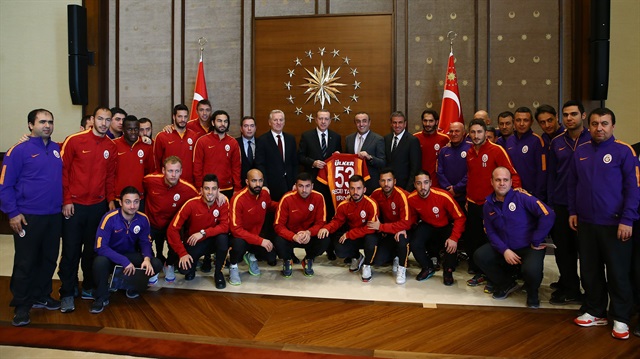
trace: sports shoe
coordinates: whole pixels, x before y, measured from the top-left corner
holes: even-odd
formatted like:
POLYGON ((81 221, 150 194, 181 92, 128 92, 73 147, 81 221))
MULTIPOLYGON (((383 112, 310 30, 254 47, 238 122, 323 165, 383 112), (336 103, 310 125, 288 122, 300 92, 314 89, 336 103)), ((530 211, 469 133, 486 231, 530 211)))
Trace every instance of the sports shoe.
POLYGON ((603 326, 608 324, 608 322, 607 318, 601 318, 595 317, 586 312, 585 313, 578 317, 574 319, 574 322, 578 325, 584 327, 599 326, 603 326))
POLYGON ((640 325, 638 325, 633 332, 634 335, 640 337, 640 325))
POLYGON ((214 275, 216 289, 224 289, 226 286, 226 282, 223 273, 220 271, 216 271, 214 275))
POLYGON ((534 297, 529 297, 528 295, 526 303, 527 307, 532 309, 536 309, 540 307, 540 302, 537 296, 537 295, 534 297))
POLYGON ((399 257, 396 256, 393 260, 392 271, 393 273, 397 273, 399 266, 399 257))
POLYGON ((292 260, 293 264, 300 264, 301 262, 299 258, 294 254, 292 257, 292 260))
POLYGON ((360 253, 358 258, 352 258, 351 260, 351 264, 349 270, 351 272, 355 272, 359 271, 363 264, 364 260, 364 256, 360 253))
POLYGON ((362 268, 362 273, 361 277, 363 282, 369 282, 371 279, 372 278, 371 267, 370 265, 363 265, 362 268))
POLYGON ((197 272, 193 271, 188 273, 185 275, 185 281, 191 281, 195 278, 196 274, 196 273, 197 272))
POLYGON ((52 298, 49 296, 45 297, 44 297, 37 300, 33 303, 32 308, 43 308, 49 310, 56 310, 60 309, 61 305, 61 302, 52 298))
POLYGON ((555 305, 577 304, 581 304, 581 300, 579 296, 568 295, 557 290, 553 293, 552 294, 549 303, 555 305))
POLYGON ((210 273, 212 269, 211 258, 210 256, 205 256, 203 260, 203 262, 200 268, 201 272, 206 273, 210 273))
POLYGON ((329 250, 325 253, 327 254, 327 258, 332 261, 337 259, 335 252, 333 250, 329 250))
POLYGON ((12 321, 12 325, 17 327, 20 326, 24 326, 29 324, 30 322, 30 312, 28 306, 27 307, 21 308, 16 308, 14 316, 12 321))
POLYGON ((470 286, 474 287, 486 282, 487 279, 485 275, 483 274, 475 274, 473 278, 472 278, 467 281, 467 285, 470 286))
POLYGON ((148 281, 148 285, 151 286, 155 285, 158 281, 158 274, 157 272, 154 276, 150 277, 148 281))
POLYGON ((629 328, 627 324, 614 320, 613 328, 611 333, 613 338, 620 339, 628 339, 629 337, 629 328))
POLYGON ((487 283, 484 288, 484 293, 491 294, 493 294, 495 290, 494 286, 492 282, 487 281, 486 283, 487 283))
POLYGON ((459 251, 458 250, 457 255, 458 262, 465 261, 469 259, 469 258, 468 254, 464 251, 459 251))
POLYGON ((433 264, 433 267, 435 271, 439 271, 441 269, 440 264, 437 257, 431 257, 431 260, 433 264))
POLYGON ((254 254, 248 252, 246 253, 245 253, 243 257, 244 261, 249 267, 249 273, 254 276, 259 276, 261 273, 257 260, 254 254))
POLYGON ((94 300, 90 308, 90 313, 95 314, 101 313, 104 309, 104 307, 108 305, 109 304, 109 300, 94 300))
POLYGON ((138 291, 133 289, 127 289, 126 292, 126 297, 131 299, 135 299, 140 297, 140 295, 138 291))
POLYGON ((510 294, 518 290, 521 287, 516 283, 518 282, 512 282, 511 284, 504 289, 496 291, 492 294, 492 298, 498 300, 503 300, 507 298, 510 294))
POLYGON ((559 282, 557 281, 555 282, 550 283, 550 288, 555 289, 559 289, 560 287, 559 282))
POLYGON ((75 310, 74 297, 72 296, 67 296, 69 297, 65 297, 61 298, 61 307, 60 309, 62 313, 69 313, 74 311, 75 310))
POLYGON ((281 272, 284 277, 287 278, 291 277, 292 273, 292 260, 284 260, 283 263, 282 270, 281 272))
POLYGON ((452 286, 454 282, 453 274, 452 273, 453 271, 450 267, 449 269, 445 269, 443 272, 443 284, 446 286, 452 286))
POLYGON ((91 290, 87 290, 83 289, 81 293, 81 299, 89 300, 93 300, 94 299, 93 295, 93 291, 91 290))
POLYGON ((175 273, 174 266, 172 265, 168 265, 163 268, 163 269, 165 276, 165 281, 168 283, 174 282, 176 278, 175 273))
POLYGON ((432 267, 431 269, 430 267, 428 268, 423 268, 420 272, 416 277, 416 280, 419 281, 423 281, 428 279, 432 277, 435 273, 435 272, 432 267))
POLYGON ((396 284, 397 284, 401 285, 406 283, 406 267, 402 266, 398 266, 396 273, 396 284))
POLYGON ((313 259, 309 258, 304 258, 301 263, 303 267, 303 271, 304 275, 308 277, 312 277, 314 275, 313 264, 313 259))
POLYGON ((238 267, 237 264, 231 264, 229 270, 229 283, 232 285, 236 286, 242 284, 241 280, 238 267))

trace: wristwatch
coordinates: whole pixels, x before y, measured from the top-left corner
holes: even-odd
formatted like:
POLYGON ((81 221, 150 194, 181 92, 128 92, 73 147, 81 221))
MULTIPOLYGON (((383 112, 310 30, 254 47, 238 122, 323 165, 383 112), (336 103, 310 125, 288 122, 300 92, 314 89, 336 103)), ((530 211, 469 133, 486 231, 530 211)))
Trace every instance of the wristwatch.
POLYGON ((201 234, 204 236, 206 236, 206 233, 204 229, 201 229, 200 231, 200 235, 201 234))

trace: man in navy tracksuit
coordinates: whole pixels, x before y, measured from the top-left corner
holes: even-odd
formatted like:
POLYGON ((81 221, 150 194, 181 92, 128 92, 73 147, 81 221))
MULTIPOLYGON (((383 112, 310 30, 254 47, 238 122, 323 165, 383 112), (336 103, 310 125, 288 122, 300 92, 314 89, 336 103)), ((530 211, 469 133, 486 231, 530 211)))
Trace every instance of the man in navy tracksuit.
POLYGON ((4 158, 0 179, 0 209, 8 215, 10 226, 14 233, 14 244, 15 248, 14 263, 10 286, 13 296, 10 305, 15 307, 15 315, 12 323, 15 327, 30 324, 30 308, 45 308, 51 310, 60 309, 60 301, 51 298, 52 286, 52 276, 55 269, 60 246, 62 202, 62 163, 59 145, 50 139, 54 128, 52 112, 44 109, 35 109, 28 114, 28 124, 31 134, 27 141, 18 144, 8 150, 4 158))
POLYGON ((638 161, 631 146, 616 140, 613 134, 615 123, 615 114, 608 108, 600 108, 592 111, 587 122, 592 140, 577 147, 572 161, 568 180, 569 218, 571 228, 578 231, 578 249, 580 257, 580 269, 582 284, 585 291, 584 313, 573 321, 577 324, 584 327, 608 324, 607 309, 610 300, 609 315, 614 321, 612 336, 618 339, 627 339, 629 335, 629 324, 633 306, 633 296, 630 276, 632 256, 632 226, 634 221, 638 219, 639 186, 638 169, 638 161))

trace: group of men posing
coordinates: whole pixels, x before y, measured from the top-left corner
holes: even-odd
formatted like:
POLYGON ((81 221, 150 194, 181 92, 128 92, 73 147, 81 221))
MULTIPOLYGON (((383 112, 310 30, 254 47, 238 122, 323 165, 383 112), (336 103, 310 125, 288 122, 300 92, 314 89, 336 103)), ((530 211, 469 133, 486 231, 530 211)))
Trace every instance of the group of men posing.
MULTIPOLYGON (((582 314, 574 321, 581 326, 606 325, 609 296, 614 338, 627 339, 637 284, 632 286, 632 265, 640 282, 640 245, 637 236, 639 198, 638 161, 631 147, 614 139, 615 114, 607 108, 593 110, 588 119, 580 102, 569 101, 562 107, 563 128, 552 106, 541 105, 534 114, 545 134, 539 136, 531 130, 534 115, 527 107, 499 114, 500 136, 495 144, 487 139, 488 113, 480 110, 466 128, 463 123, 452 123, 447 135, 438 130, 438 112, 427 110, 422 113, 423 131, 412 135, 407 132, 407 119, 401 111, 390 114, 391 133, 383 137, 371 131, 368 113, 355 114, 356 132, 347 136, 345 152, 340 134, 328 129, 332 119, 326 109, 316 112, 316 128, 302 134, 300 142, 284 131, 285 114, 277 109, 269 114, 270 131, 256 138, 256 120, 248 115, 241 120, 241 136, 235 139, 228 135, 230 116, 203 99, 197 106, 198 118, 188 122, 189 110, 184 104, 173 107, 173 124, 164 128, 153 140, 141 134, 140 120, 120 109, 96 108, 84 130, 68 137, 61 146, 51 140, 53 114, 41 108, 28 113, 29 139, 9 149, 3 162, 0 196, 2 211, 9 215, 16 250, 11 287, 15 310, 14 325, 27 325, 31 307, 70 312, 75 309, 74 298, 94 299, 90 312, 99 314, 109 302, 108 275, 114 265, 122 265, 127 275, 142 267, 154 285, 163 269, 167 283, 175 280, 174 267, 190 281, 196 276, 196 262, 204 256, 201 271, 214 271, 215 286, 221 290, 227 285, 223 270, 228 257, 230 285, 241 285, 239 262, 245 261, 251 275, 260 275, 259 259, 276 266, 277 256, 283 260, 282 276, 291 277, 294 261, 302 264, 303 275, 314 276, 313 260, 326 251, 329 259, 344 258, 351 272, 360 272, 363 283, 372 280, 372 267, 392 262, 397 284, 405 284, 408 256, 411 251, 421 268, 416 280, 430 279, 442 264, 444 285, 452 285, 461 245, 469 256, 469 286, 485 285, 485 291, 502 300, 520 288, 515 279, 521 274, 527 293, 527 307, 539 308, 538 290, 542 280, 546 237, 551 232, 560 276, 551 304, 582 302, 582 314), (56 267, 60 233, 63 245, 59 268, 61 302, 51 298, 51 277, 56 267), (292 249, 305 248, 305 256, 300 263, 292 249), (78 282, 78 264, 84 272, 81 291, 78 282), (150 243, 156 242, 156 259, 150 243), (165 257, 164 241, 170 244, 165 257), (577 269, 579 253, 581 279, 577 269)), ((133 299, 140 294, 128 289, 126 296, 133 299)))

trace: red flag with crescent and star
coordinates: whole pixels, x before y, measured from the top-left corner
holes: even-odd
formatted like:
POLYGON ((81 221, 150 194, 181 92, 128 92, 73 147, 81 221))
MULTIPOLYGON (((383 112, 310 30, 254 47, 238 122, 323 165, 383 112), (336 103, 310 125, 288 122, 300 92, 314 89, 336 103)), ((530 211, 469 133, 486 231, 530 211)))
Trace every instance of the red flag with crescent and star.
POLYGON ((444 89, 442 105, 440 113, 439 130, 446 133, 449 131, 449 127, 451 123, 458 122, 464 123, 459 92, 457 77, 453 52, 450 52, 448 63, 444 89))
POLYGON ((208 95, 204 73, 204 68, 202 56, 201 54, 196 78, 193 100, 191 110, 190 120, 198 118, 198 114, 196 110, 198 102, 204 99, 208 99, 208 95))

